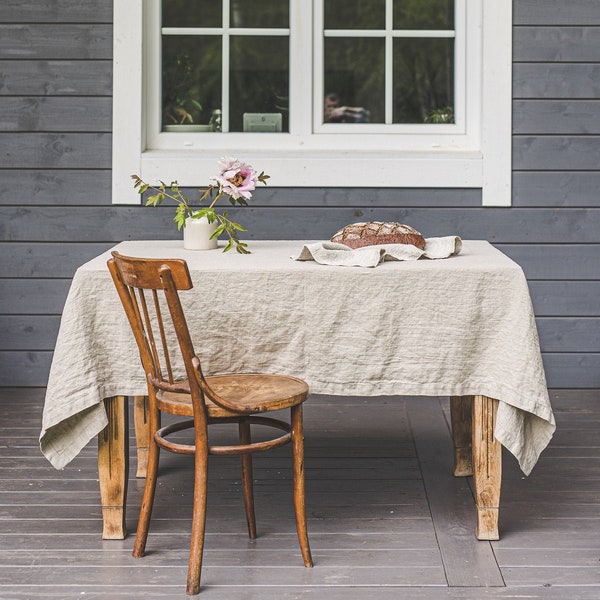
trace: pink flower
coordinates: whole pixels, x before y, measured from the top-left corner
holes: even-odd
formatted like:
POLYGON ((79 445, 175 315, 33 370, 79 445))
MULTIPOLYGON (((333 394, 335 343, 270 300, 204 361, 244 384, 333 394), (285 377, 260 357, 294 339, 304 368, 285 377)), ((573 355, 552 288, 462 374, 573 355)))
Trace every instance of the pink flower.
POLYGON ((223 157, 219 162, 220 174, 210 179, 214 181, 219 185, 220 191, 231 196, 234 200, 242 197, 249 200, 252 196, 251 192, 255 189, 258 179, 257 174, 252 167, 236 159, 228 157, 223 157))

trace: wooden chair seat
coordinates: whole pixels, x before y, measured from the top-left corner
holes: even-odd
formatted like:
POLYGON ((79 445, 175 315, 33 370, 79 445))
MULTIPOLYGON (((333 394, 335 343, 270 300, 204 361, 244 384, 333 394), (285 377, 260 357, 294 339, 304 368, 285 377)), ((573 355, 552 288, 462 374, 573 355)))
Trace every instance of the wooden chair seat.
MULTIPOLYGON (((226 409, 214 402, 205 393, 205 403, 208 416, 212 418, 240 416, 240 413, 252 414, 287 409, 305 401, 309 393, 308 385, 303 381, 294 377, 274 374, 225 374, 227 375, 205 376, 206 381, 210 389, 218 395, 240 408, 235 411, 226 409)), ((157 402, 160 409, 175 415, 192 417, 193 413, 192 399, 189 393, 189 382, 185 380, 178 383, 186 393, 159 390, 157 394, 157 402)))
POLYGON ((147 259, 122 256, 113 251, 113 257, 107 264, 137 343, 148 384, 148 417, 150 434, 147 472, 133 556, 142 557, 145 551, 158 474, 159 449, 194 455, 194 500, 187 584, 187 594, 199 593, 205 528, 207 492, 208 456, 212 454, 239 454, 241 458, 242 487, 249 537, 256 538, 253 491, 252 453, 265 451, 289 443, 292 447, 293 500, 297 533, 304 566, 313 566, 307 533, 304 488, 303 402, 308 398, 308 384, 294 377, 272 374, 232 374, 204 376, 200 361, 195 352, 179 297, 179 290, 191 290, 192 284, 187 264, 182 259, 147 259), (239 444, 220 446, 209 443, 208 427, 220 423, 234 423, 238 424, 239 444), (252 425, 262 425, 277 431, 275 438, 252 440, 252 425), (192 444, 167 439, 171 434, 191 428, 195 434, 192 444), (181 360, 185 367, 186 379, 177 382, 173 376, 175 360, 181 360), (162 413, 191 418, 161 426, 162 413), (266 414, 285 409, 291 410, 289 423, 266 414), (174 349, 168 341, 173 339, 178 341, 174 349))

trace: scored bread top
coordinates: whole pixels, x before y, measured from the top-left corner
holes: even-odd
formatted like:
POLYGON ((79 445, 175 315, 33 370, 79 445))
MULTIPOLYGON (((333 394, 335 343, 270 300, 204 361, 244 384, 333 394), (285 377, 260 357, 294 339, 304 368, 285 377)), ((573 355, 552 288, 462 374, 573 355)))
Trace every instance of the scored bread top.
POLYGON ((395 222, 389 222, 371 221, 349 224, 337 232, 331 239, 332 242, 340 243, 348 246, 352 248, 357 248, 371 245, 394 244, 411 244, 416 246, 421 249, 425 249, 425 241, 421 233, 410 226, 395 222))

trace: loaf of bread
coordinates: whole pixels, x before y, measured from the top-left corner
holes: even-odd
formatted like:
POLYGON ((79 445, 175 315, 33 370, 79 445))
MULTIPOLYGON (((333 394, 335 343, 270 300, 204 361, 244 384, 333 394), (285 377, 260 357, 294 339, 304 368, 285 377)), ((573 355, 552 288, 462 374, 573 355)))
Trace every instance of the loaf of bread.
POLYGON ((425 241, 422 235, 415 229, 407 225, 395 222, 383 222, 374 221, 368 222, 349 224, 335 234, 331 239, 332 242, 341 243, 353 249, 371 245, 394 244, 411 244, 421 249, 425 249, 425 241))

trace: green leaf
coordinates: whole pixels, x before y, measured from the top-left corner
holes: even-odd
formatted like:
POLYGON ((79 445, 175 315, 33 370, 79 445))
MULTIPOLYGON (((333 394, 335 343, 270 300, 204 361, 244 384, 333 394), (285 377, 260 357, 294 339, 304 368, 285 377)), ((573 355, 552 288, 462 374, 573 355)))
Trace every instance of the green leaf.
POLYGON ((199 218, 206 217, 209 223, 213 223, 217 218, 217 216, 213 209, 206 207, 207 208, 197 209, 193 214, 193 218, 199 218))
POLYGON ((173 219, 177 225, 179 232, 185 225, 186 218, 185 214, 180 213, 176 212, 174 219, 173 219))
POLYGON ((151 205, 155 206, 163 201, 164 197, 160 193, 149 197, 146 203, 146 206, 151 205))

